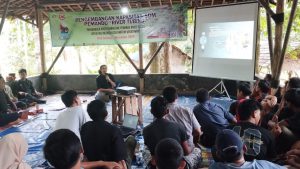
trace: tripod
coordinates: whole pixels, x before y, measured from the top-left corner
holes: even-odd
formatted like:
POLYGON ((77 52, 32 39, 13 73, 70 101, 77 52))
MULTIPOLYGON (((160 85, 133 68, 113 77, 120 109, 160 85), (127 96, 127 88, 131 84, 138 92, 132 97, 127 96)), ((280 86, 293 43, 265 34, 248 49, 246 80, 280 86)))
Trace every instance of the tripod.
POLYGON ((226 96, 230 99, 231 99, 229 94, 228 93, 223 80, 222 78, 221 81, 208 92, 211 93, 212 91, 216 91, 218 94, 222 94, 226 93, 226 96), (221 89, 218 89, 219 88, 221 89))

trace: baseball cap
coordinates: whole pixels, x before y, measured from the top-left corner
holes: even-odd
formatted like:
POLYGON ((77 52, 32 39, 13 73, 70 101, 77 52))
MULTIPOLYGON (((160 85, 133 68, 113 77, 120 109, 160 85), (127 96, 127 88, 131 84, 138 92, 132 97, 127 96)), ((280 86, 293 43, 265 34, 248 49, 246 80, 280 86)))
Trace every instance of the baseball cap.
POLYGON ((233 131, 228 129, 224 129, 217 134, 216 139, 216 148, 221 157, 233 157, 239 155, 240 155, 241 152, 243 148, 243 142, 241 138, 237 133, 233 131))

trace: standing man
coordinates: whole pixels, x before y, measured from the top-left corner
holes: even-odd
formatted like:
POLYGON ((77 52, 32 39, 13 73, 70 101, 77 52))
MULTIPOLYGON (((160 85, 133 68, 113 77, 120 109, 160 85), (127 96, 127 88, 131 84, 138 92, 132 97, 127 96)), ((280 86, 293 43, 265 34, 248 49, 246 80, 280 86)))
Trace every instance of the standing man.
POLYGON ((109 102, 110 98, 110 95, 114 93, 114 89, 116 86, 116 84, 114 78, 112 74, 107 73, 107 66, 105 65, 101 65, 100 68, 99 72, 99 76, 96 78, 97 88, 97 92, 95 98, 97 100, 101 100, 105 102, 109 102))

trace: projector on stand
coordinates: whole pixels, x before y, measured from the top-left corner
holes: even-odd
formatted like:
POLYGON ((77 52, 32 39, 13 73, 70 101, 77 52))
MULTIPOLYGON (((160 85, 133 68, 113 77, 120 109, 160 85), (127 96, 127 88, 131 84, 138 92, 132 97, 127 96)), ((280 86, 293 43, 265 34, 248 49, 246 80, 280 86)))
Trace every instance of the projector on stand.
POLYGON ((123 87, 118 87, 116 88, 116 92, 119 94, 126 95, 130 95, 136 93, 136 91, 137 91, 135 87, 125 86, 121 86, 123 87))

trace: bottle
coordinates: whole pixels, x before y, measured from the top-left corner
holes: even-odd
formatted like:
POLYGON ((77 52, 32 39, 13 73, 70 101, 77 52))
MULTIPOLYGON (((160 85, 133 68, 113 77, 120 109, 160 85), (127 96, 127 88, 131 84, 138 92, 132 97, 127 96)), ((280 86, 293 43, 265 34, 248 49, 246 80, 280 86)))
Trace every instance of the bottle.
POLYGON ((138 136, 136 137, 137 143, 138 144, 137 147, 138 147, 136 153, 135 152, 137 166, 142 167, 144 166, 144 160, 143 156, 144 148, 144 141, 143 136, 138 136))

